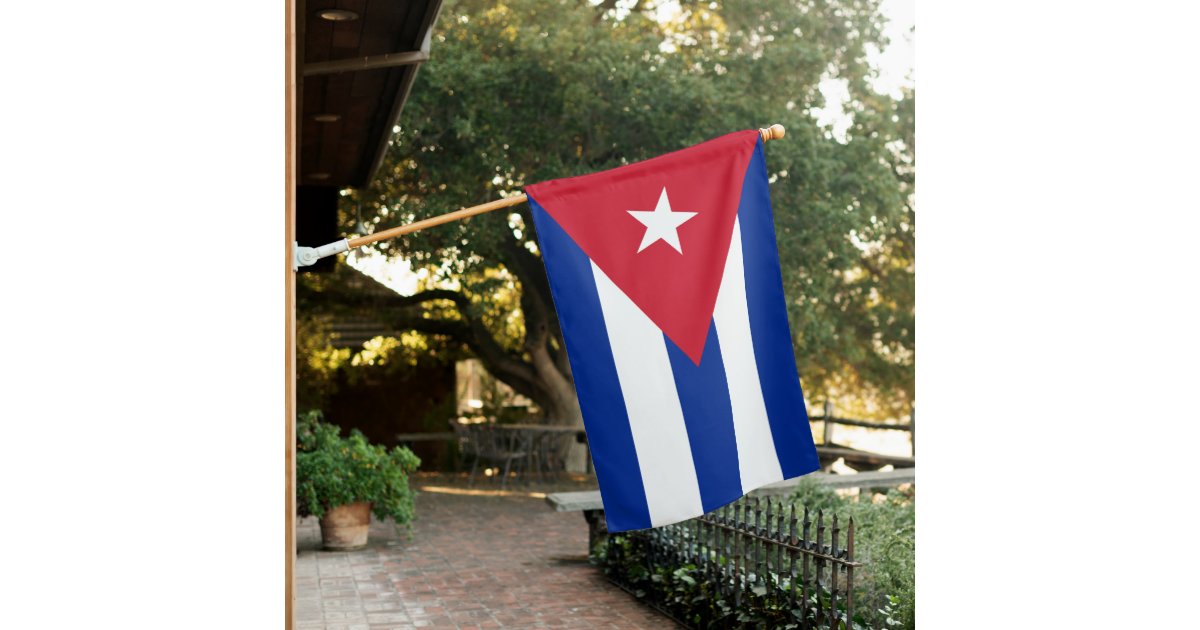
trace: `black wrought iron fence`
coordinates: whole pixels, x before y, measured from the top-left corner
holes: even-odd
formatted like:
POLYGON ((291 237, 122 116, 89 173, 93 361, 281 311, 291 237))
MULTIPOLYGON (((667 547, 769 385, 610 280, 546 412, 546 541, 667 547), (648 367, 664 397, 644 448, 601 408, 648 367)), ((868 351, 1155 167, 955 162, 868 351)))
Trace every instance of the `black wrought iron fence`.
POLYGON ((863 564, 854 561, 854 522, 840 524, 835 514, 827 520, 821 511, 813 517, 806 507, 798 513, 795 505, 756 497, 745 499, 683 523, 609 537, 605 563, 610 568, 642 563, 646 571, 609 571, 610 578, 630 591, 645 591, 644 586, 681 575, 703 582, 690 598, 722 601, 722 606, 690 606, 665 592, 647 598, 648 602, 685 625, 699 627, 737 627, 757 621, 784 620, 798 628, 853 628, 854 571, 863 564))

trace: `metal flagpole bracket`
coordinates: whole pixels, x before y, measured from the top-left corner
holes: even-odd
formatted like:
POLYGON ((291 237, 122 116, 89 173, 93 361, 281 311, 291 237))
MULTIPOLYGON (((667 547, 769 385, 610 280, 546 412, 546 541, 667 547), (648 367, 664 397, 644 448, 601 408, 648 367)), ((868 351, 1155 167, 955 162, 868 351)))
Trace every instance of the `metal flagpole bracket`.
POLYGON ((316 248, 299 246, 298 243, 294 243, 294 250, 293 269, 294 271, 303 266, 311 266, 321 259, 330 256, 350 250, 348 238, 342 240, 324 245, 316 248))

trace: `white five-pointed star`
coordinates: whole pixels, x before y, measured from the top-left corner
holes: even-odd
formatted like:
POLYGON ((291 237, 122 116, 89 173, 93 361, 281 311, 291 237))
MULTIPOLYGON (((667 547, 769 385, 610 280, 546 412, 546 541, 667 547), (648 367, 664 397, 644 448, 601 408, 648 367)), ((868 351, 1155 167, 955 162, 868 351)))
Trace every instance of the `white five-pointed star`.
POLYGON ((665 187, 664 187, 654 211, 626 211, 647 228, 638 250, 639 253, 658 240, 662 240, 673 247, 677 252, 682 253, 681 246, 677 230, 680 225, 694 217, 698 213, 692 212, 675 212, 671 210, 665 187))

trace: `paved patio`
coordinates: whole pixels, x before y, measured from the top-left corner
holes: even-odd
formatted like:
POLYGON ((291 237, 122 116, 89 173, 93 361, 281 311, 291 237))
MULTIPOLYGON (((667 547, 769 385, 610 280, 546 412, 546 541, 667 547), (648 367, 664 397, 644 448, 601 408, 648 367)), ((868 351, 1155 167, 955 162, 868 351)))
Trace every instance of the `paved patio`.
POLYGON ((315 518, 302 519, 297 532, 299 551, 296 567, 296 630, 414 628, 674 628, 675 624, 616 587, 586 561, 587 527, 580 513, 553 513, 536 493, 515 487, 508 492, 470 491, 451 481, 429 478, 418 480, 417 515, 411 537, 388 522, 372 522, 370 546, 355 552, 319 551, 320 537, 315 518))

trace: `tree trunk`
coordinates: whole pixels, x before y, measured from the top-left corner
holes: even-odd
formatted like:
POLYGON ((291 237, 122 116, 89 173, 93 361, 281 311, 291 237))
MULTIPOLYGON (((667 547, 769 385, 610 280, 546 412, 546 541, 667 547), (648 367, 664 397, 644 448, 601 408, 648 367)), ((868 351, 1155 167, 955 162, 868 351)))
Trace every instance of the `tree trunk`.
POLYGON ((557 425, 582 427, 582 417, 573 383, 559 371, 557 364, 551 356, 545 344, 541 344, 531 352, 531 362, 537 377, 547 394, 541 403, 546 411, 545 415, 548 422, 557 425))
POLYGON ((545 411, 546 423, 561 426, 572 426, 582 428, 582 416, 577 397, 573 387, 568 383, 564 389, 555 392, 553 396, 544 401, 538 403, 545 411))

